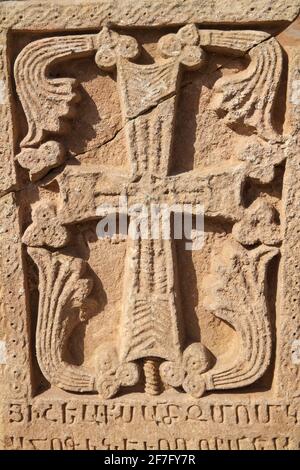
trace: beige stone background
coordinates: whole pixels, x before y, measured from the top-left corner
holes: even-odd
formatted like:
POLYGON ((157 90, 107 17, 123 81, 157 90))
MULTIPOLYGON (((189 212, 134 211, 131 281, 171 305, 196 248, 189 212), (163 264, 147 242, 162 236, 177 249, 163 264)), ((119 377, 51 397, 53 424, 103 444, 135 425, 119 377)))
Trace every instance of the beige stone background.
MULTIPOLYGON (((16 400, 10 411, 11 422, 7 422, 7 399, 3 400, 5 444, 7 448, 98 448, 121 449, 150 447, 209 448, 300 448, 299 392, 292 384, 290 374, 285 383, 293 390, 293 396, 285 400, 284 382, 280 383, 283 365, 280 361, 280 341, 273 350, 272 363, 266 374, 254 384, 239 390, 220 391, 196 400, 169 388, 159 398, 145 397, 142 382, 135 386, 130 393, 105 401, 87 395, 81 400, 80 395, 69 393, 48 385, 33 355, 31 383, 37 399, 32 405, 31 400, 16 400)), ((209 107, 216 81, 222 77, 232 75, 248 66, 248 58, 231 58, 215 53, 210 58, 206 71, 185 72, 181 85, 174 139, 171 174, 176 175, 193 169, 210 170, 228 163, 255 141, 253 136, 232 130, 209 107)), ((124 168, 129 167, 126 151, 126 142, 119 97, 115 77, 102 72, 89 57, 59 64, 50 71, 53 78, 70 77, 78 79, 81 85, 80 111, 71 122, 69 132, 61 137, 61 141, 69 150, 67 164, 94 166, 98 164, 124 168)), ((125 241, 98 241, 95 234, 96 222, 91 221, 72 226, 68 254, 88 261, 94 282, 94 298, 96 305, 91 318, 77 327, 68 346, 65 356, 75 364, 94 368, 98 347, 116 341, 116 327, 120 322, 123 298, 125 241)), ((184 241, 175 242, 180 280, 181 302, 188 342, 202 341, 215 357, 238 350, 238 338, 232 326, 213 315, 203 304, 206 288, 203 281, 209 275, 212 253, 220 253, 225 240, 231 240, 233 223, 208 217, 205 224, 206 242, 203 250, 187 253, 184 248, 184 241)), ((286 115, 283 111, 287 98, 288 68, 300 47, 300 18, 286 28, 284 23, 272 25, 261 24, 259 30, 274 33, 285 51, 283 79, 274 114, 274 127, 280 131, 289 132, 291 108, 287 102, 286 115)), ((19 188, 16 192, 16 200, 21 212, 21 229, 23 234, 32 221, 32 205, 38 201, 59 201, 59 189, 56 181, 41 185, 28 182, 28 171, 18 166, 19 188)), ((285 167, 279 164, 273 182, 265 184, 248 185, 244 188, 245 200, 248 207, 260 196, 282 214, 282 184, 285 167)), ((282 290, 278 289, 279 258, 275 256, 268 271, 268 300, 270 311, 272 334, 279 334, 283 325, 278 311, 284 300, 282 290)), ((139 64, 150 64, 157 60, 157 42, 164 33, 177 31, 177 26, 158 29, 124 29, 118 32, 133 35, 142 45, 143 51, 139 64)), ((31 325, 35 325, 38 308, 38 273, 36 265, 24 250, 28 288, 28 305, 31 325)), ((47 31, 34 31, 21 27, 19 31, 11 33, 9 45, 9 56, 12 64, 22 49, 31 42, 54 33, 47 31)), ((26 117, 14 89, 12 93, 15 154, 20 150, 19 144, 27 132, 26 117)), ((5 340, 6 322, 3 310, 0 319, 0 333, 5 340)), ((1 382, 6 381, 4 366, 0 365, 1 382)), ((76 29, 76 24, 70 27, 71 33, 76 29)), ((299 331, 299 325, 295 325, 295 331, 299 331)))

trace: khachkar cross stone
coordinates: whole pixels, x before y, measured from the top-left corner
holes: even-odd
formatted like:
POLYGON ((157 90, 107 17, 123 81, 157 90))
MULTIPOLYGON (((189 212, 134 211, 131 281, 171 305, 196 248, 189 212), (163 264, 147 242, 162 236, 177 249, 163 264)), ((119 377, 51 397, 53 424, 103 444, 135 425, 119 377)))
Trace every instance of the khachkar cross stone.
POLYGON ((143 368, 146 393, 159 394, 163 387, 179 387, 196 397, 201 397, 206 391, 247 386, 260 378, 269 366, 271 354, 271 334, 264 291, 266 266, 279 250, 274 246, 281 241, 274 219, 272 207, 260 200, 251 210, 256 218, 267 218, 271 225, 265 241, 259 239, 248 242, 248 236, 235 224, 234 231, 236 240, 245 237, 241 244, 231 242, 225 250, 224 258, 213 264, 210 291, 220 282, 216 296, 221 301, 218 308, 206 298, 208 309, 216 310, 216 315, 230 323, 240 335, 240 352, 223 363, 212 366, 212 359, 202 343, 187 344, 184 332, 173 244, 170 240, 128 240, 123 302, 118 343, 100 352, 95 373, 67 363, 63 359, 65 343, 73 328, 75 314, 68 311, 83 306, 91 288, 89 279, 82 279, 83 261, 44 249, 44 245, 58 250, 68 242, 68 225, 89 220, 97 216, 97 208, 106 203, 114 204, 122 196, 128 197, 128 205, 139 204, 203 204, 207 215, 228 218, 237 222, 242 216, 241 188, 248 176, 255 175, 264 183, 272 179, 274 165, 280 163, 284 157, 281 146, 282 139, 273 128, 268 112, 277 89, 281 71, 281 51, 277 42, 265 33, 253 31, 221 32, 217 30, 198 30, 195 25, 186 25, 174 33, 162 36, 157 45, 161 58, 157 63, 146 65, 133 63, 139 57, 139 45, 133 37, 120 34, 105 26, 97 36, 45 39, 26 47, 17 59, 15 73, 18 91, 24 108, 32 118, 18 158, 21 165, 30 169, 32 180, 62 162, 63 148, 55 141, 46 141, 36 148, 36 144, 44 140, 45 131, 60 131, 62 112, 65 116, 76 95, 72 90, 73 82, 67 79, 46 79, 40 100, 45 102, 45 116, 38 119, 36 105, 27 96, 35 70, 45 71, 51 62, 72 55, 95 51, 95 61, 99 68, 108 73, 116 69, 117 79, 131 171, 120 173, 98 165, 92 168, 68 167, 57 177, 62 197, 60 208, 41 203, 34 208, 33 223, 23 235, 23 242, 29 246, 28 252, 40 269, 40 299, 36 339, 38 360, 42 371, 50 383, 69 391, 87 392, 98 391, 105 399, 114 396, 122 386, 135 386, 141 379, 141 364, 143 368), (253 61, 247 70, 236 75, 234 94, 231 81, 220 81, 217 108, 227 113, 228 122, 243 121, 257 127, 257 133, 280 149, 267 162, 245 161, 206 173, 193 171, 175 176, 170 175, 176 108, 182 75, 188 70, 205 70, 207 55, 217 49, 225 53, 243 56, 250 50, 253 61), (59 99, 55 107, 47 105, 49 86, 59 99), (243 306, 233 293, 242 289, 247 300, 243 306), (241 245, 261 244, 250 253, 241 245), (222 272, 223 280, 217 281, 222 272))
POLYGON ((222 1, 172 0, 76 1, 0 2, 0 376, 5 386, 0 389, 1 415, 3 422, 5 448, 144 449, 299 449, 299 392, 300 386, 299 293, 299 109, 300 55, 293 24, 289 33, 282 30, 299 15, 299 0, 222 1), (154 236, 150 228, 148 238, 122 237, 122 230, 110 239, 98 240, 96 228, 112 215, 127 220, 130 234, 140 219, 140 208, 169 207, 175 216, 178 206, 195 214, 200 205, 204 211, 204 243, 199 251, 184 251, 184 240, 176 240, 169 220, 170 237, 154 236))

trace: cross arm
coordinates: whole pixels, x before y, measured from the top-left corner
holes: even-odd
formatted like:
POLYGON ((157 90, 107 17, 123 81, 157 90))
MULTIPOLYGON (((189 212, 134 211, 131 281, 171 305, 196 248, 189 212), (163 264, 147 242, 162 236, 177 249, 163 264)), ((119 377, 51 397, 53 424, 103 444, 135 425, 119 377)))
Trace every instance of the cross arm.
POLYGON ((105 204, 117 209, 119 205, 119 198, 124 191, 126 183, 130 177, 123 171, 115 168, 96 166, 98 167, 90 166, 86 167, 69 166, 65 170, 57 179, 61 191, 62 203, 59 213, 61 219, 64 224, 70 224, 95 219, 97 218, 97 208, 105 204))
POLYGON ((220 166, 213 171, 211 168, 200 172, 196 170, 179 175, 168 177, 165 181, 165 193, 168 204, 188 204, 192 206, 192 210, 196 210, 196 205, 203 205, 206 217, 222 217, 234 221, 239 220, 243 212, 242 201, 242 189, 245 176, 245 166, 243 163, 237 164, 220 166))

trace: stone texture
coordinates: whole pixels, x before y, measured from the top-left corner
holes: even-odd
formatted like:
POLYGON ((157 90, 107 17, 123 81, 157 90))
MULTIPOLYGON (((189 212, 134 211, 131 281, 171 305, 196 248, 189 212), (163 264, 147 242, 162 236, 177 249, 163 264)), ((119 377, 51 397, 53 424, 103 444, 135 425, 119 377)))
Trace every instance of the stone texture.
POLYGON ((238 1, 179 1, 58 1, 1 2, 0 7, 0 247, 0 300, 1 447, 5 449, 96 449, 119 450, 300 449, 300 401, 299 183, 300 44, 299 1, 238 1), (141 205, 160 204, 172 206, 189 204, 195 218, 197 203, 204 206, 204 244, 200 249, 186 250, 186 240, 174 237, 130 238, 116 230, 113 236, 98 240, 97 231, 103 217, 117 213, 120 221, 124 215, 119 203, 126 195, 128 207, 129 232, 136 226, 141 205))

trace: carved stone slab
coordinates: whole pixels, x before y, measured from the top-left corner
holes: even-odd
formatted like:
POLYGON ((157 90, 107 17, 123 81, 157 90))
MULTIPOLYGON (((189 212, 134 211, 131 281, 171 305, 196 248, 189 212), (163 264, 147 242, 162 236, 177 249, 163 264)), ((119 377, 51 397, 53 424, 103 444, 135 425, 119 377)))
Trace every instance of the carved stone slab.
POLYGON ((1 449, 105 450, 289 450, 300 449, 300 240, 300 159, 299 155, 300 110, 300 44, 299 1, 151 1, 56 1, 46 2, 4 2, 0 4, 0 300, 1 449), (153 207, 167 208, 171 216, 155 211, 156 222, 166 230, 158 235, 144 212, 153 215, 153 207), (181 208, 183 219, 192 221, 191 233, 178 236, 176 222, 181 208), (200 206, 203 214, 202 244, 195 243, 200 206), (148 236, 131 236, 143 225, 148 236), (113 232, 98 233, 113 220, 113 232))

